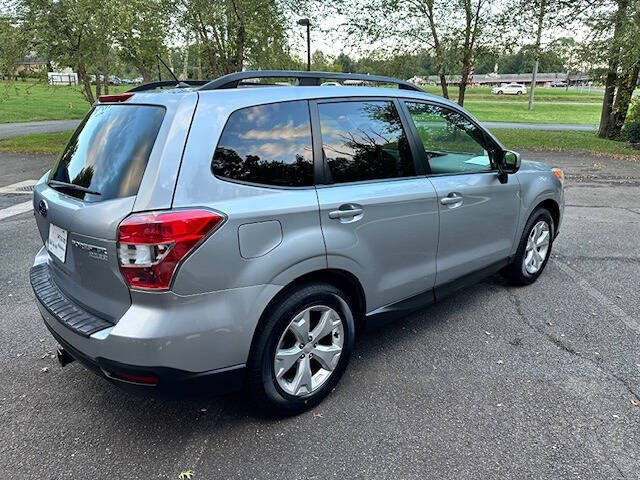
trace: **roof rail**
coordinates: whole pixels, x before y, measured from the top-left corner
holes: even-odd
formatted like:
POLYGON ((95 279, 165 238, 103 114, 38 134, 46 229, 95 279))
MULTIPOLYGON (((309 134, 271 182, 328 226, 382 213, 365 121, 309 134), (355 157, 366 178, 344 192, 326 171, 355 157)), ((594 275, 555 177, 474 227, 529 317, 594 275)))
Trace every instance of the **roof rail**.
POLYGON ((167 87, 182 87, 203 86, 210 82, 209 80, 185 80, 178 83, 174 80, 167 81, 162 81, 152 82, 140 85, 128 90, 128 92, 139 92, 143 91, 154 90, 158 88, 167 87))
POLYGON ((296 78, 296 86, 317 86, 321 84, 321 80, 329 79, 338 80, 353 80, 369 82, 395 84, 401 89, 423 92, 419 87, 411 83, 391 77, 362 74, 308 71, 268 70, 262 70, 258 71, 247 71, 232 73, 213 80, 200 87, 199 90, 212 90, 237 88, 250 79, 269 78, 296 78))

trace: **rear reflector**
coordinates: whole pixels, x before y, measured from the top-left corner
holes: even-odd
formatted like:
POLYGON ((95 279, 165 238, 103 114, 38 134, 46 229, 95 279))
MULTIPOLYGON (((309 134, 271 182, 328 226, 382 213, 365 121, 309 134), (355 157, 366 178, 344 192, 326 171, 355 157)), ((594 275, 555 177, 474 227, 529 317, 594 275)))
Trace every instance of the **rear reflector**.
POLYGON ((129 382, 148 385, 157 385, 159 380, 158 377, 152 374, 147 375, 141 374, 133 374, 118 372, 108 372, 111 377, 116 379, 123 380, 129 382))
POLYGON ((131 92, 124 92, 126 93, 114 94, 102 95, 98 97, 99 102, 104 103, 108 103, 123 102, 127 100, 135 94, 131 92))
POLYGON ((120 224, 118 231, 118 256, 120 269, 129 287, 150 290, 165 290, 169 288, 174 274, 180 262, 208 235, 217 229, 225 219, 219 214, 206 210, 181 210, 169 212, 154 212, 131 215, 120 224))

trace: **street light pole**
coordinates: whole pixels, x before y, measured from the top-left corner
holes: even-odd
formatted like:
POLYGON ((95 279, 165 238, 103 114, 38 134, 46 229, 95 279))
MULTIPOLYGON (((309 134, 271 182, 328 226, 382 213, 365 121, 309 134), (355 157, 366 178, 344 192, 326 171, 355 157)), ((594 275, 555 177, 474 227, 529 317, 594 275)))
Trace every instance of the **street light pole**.
POLYGON ((306 26, 307 38, 307 71, 311 71, 311 57, 310 34, 310 23, 309 19, 304 18, 297 21, 298 25, 305 26, 306 26))

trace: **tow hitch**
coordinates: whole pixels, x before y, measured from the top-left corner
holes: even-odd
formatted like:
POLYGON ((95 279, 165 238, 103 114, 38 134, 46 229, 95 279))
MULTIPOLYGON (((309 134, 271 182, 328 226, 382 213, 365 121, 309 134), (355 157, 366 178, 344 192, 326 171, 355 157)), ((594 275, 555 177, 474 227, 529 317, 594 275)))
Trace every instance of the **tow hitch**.
POLYGON ((56 356, 59 363, 61 367, 63 367, 76 360, 73 356, 72 356, 65 350, 63 348, 59 348, 58 350, 57 348, 56 356))

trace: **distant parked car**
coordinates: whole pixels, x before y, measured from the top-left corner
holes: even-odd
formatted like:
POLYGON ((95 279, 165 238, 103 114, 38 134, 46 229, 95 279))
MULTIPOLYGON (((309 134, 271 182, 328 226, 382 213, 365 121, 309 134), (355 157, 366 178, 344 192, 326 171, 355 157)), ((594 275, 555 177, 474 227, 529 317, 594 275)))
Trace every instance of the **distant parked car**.
POLYGON ((334 81, 326 81, 321 84, 321 86, 341 86, 343 85, 338 82, 334 81))
POLYGON ((495 87, 491 90, 492 94, 496 94, 500 95, 505 94, 519 95, 526 94, 527 90, 525 86, 521 84, 514 83, 510 83, 495 87))
POLYGON ((134 82, 133 80, 126 78, 121 78, 120 80, 122 84, 133 84, 134 82))
POLYGON ((133 79, 133 83, 137 84, 141 84, 145 82, 144 81, 143 77, 137 77, 133 79))
POLYGON ((567 83, 562 81, 557 81, 559 82, 553 82, 551 83, 551 87, 557 88, 558 87, 567 87, 567 83))

